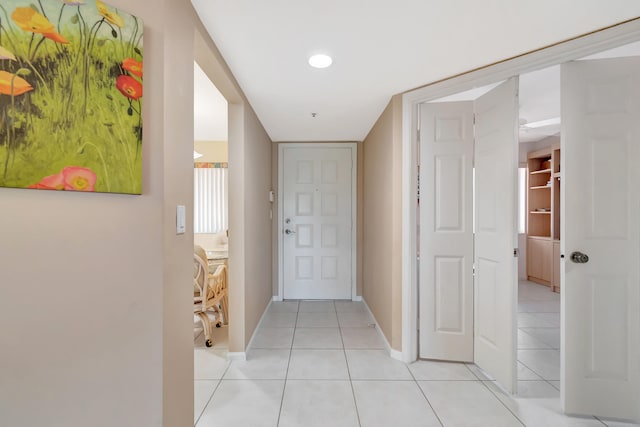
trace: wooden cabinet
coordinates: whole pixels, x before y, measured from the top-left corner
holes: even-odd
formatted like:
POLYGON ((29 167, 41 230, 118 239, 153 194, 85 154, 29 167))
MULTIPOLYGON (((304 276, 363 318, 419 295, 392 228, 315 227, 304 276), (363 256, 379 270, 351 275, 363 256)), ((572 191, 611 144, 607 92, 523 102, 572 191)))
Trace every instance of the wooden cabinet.
POLYGON ((560 205, 560 149, 558 145, 549 148, 528 153, 527 214, 527 276, 529 280, 551 287, 555 291, 559 291, 560 287, 559 271, 560 205), (557 243, 557 257, 554 252, 556 241, 557 243))
POLYGON ((553 252, 552 239, 533 236, 527 238, 527 273, 529 280, 549 286, 552 286, 553 274, 552 260, 553 252))

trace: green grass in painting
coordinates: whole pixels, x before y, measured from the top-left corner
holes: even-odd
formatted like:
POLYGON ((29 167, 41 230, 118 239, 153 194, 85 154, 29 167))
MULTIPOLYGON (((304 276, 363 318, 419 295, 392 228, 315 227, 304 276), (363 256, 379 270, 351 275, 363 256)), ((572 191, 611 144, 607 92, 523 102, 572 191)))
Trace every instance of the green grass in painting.
MULTIPOLYGON (((141 100, 124 96, 116 87, 117 76, 128 74, 121 66, 127 57, 142 62, 142 23, 128 15, 122 29, 94 13, 86 13, 90 7, 96 10, 95 3, 89 2, 81 6, 63 6, 62 2, 55 0, 56 10, 62 12, 63 20, 58 22, 58 14, 52 14, 53 6, 46 2, 47 18, 69 43, 60 44, 40 34, 23 31, 10 19, 16 4, 3 1, 0 8, 0 45, 15 55, 16 60, 0 59, 0 70, 22 76, 34 89, 18 96, 0 94, 0 186, 24 188, 39 182, 44 177, 57 174, 66 166, 79 166, 91 169, 96 175, 95 191, 141 194, 142 160, 141 143, 142 139, 141 100)), ((44 10, 32 5, 40 14, 44 10)))

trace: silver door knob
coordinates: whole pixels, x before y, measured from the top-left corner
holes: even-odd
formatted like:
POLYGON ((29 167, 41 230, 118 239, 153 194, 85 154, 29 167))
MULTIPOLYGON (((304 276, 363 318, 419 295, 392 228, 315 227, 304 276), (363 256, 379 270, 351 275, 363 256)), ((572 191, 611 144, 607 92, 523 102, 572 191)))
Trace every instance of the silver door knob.
POLYGON ((296 231, 294 231, 289 229, 285 229, 285 234, 289 235, 296 234, 296 231))
POLYGON ((586 263, 590 260, 589 259, 588 255, 585 254, 578 251, 574 252, 570 255, 570 257, 571 261, 575 263, 586 263))

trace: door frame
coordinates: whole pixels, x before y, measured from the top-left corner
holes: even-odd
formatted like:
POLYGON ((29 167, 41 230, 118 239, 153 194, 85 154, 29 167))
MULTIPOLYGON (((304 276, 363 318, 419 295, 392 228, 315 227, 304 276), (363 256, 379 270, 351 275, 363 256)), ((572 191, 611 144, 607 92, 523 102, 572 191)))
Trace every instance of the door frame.
POLYGON ((412 91, 404 93, 402 97, 402 254, 408 254, 402 257, 402 345, 401 360, 407 363, 417 360, 418 350, 418 305, 417 230, 416 213, 418 208, 416 199, 417 189, 418 135, 420 122, 418 104, 430 101, 478 87, 505 80, 511 77, 577 59, 640 40, 640 17, 626 21, 516 56, 445 79, 432 83, 412 91))
POLYGON ((357 148, 357 143, 353 142, 346 142, 342 143, 278 143, 278 168, 277 211, 277 232, 278 236, 277 240, 278 272, 278 293, 273 298, 274 301, 283 301, 284 289, 284 258, 283 254, 284 248, 283 235, 284 225, 283 221, 284 205, 284 198, 279 196, 283 194, 284 186, 284 149, 289 148, 346 148, 350 149, 352 162, 351 179, 351 184, 352 188, 351 197, 352 206, 351 213, 352 228, 351 233, 351 242, 352 246, 351 253, 351 297, 352 301, 360 301, 361 297, 357 296, 357 201, 358 197, 357 178, 358 157, 357 148))

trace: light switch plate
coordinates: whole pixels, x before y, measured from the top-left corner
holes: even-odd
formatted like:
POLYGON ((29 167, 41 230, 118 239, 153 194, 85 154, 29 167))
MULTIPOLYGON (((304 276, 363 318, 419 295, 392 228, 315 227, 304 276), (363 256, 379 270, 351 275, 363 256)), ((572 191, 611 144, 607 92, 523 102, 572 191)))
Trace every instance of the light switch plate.
POLYGON ((177 205, 176 212, 176 234, 185 234, 186 230, 186 207, 183 205, 177 205))

